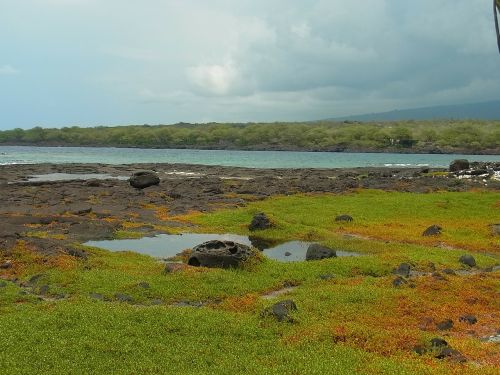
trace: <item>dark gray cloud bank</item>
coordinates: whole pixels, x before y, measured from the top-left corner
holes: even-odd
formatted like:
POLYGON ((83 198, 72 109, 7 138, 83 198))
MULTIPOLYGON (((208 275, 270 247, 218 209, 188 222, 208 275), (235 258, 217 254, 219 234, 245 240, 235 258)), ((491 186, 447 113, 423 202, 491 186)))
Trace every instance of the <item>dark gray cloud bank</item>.
POLYGON ((0 128, 46 126, 223 121, 307 120, 402 108, 500 99, 500 64, 493 27, 490 0, 422 0, 411 2, 396 0, 365 0, 361 2, 342 0, 212 0, 150 0, 146 1, 90 0, 0 0, 0 128))

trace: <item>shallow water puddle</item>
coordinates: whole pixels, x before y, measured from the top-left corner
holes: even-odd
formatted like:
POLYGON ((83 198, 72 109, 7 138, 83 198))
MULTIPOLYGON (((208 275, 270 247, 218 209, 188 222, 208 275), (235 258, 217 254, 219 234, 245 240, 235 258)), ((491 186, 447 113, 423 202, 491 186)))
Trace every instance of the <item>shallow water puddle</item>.
POLYGON ((79 173, 52 173, 48 174, 34 175, 28 177, 26 181, 33 182, 42 182, 59 181, 82 180, 89 180, 94 179, 103 180, 107 179, 128 180, 130 177, 122 176, 113 176, 108 174, 92 173, 87 174, 79 173))
MULTIPOLYGON (((97 247, 113 251, 132 251, 157 257, 165 258, 174 256, 186 249, 189 249, 204 242, 211 240, 223 240, 232 241, 255 247, 263 251, 264 254, 270 258, 285 262, 304 261, 307 249, 311 242, 294 241, 278 244, 269 242, 259 238, 230 234, 209 234, 185 233, 178 235, 173 235, 163 234, 152 237, 146 237, 137 239, 90 241, 83 244, 87 246, 97 247)), ((336 250, 337 256, 341 257, 352 256, 359 256, 362 254, 352 252, 336 250)))

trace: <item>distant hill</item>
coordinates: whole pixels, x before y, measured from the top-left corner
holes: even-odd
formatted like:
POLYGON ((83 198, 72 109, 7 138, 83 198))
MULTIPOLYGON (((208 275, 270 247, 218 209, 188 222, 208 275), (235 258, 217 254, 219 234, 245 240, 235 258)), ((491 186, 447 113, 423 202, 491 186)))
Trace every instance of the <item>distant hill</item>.
POLYGON ((456 119, 496 120, 500 120, 500 100, 486 102, 455 105, 439 106, 417 108, 411 109, 395 110, 386 112, 347 116, 338 118, 330 119, 331 120, 371 121, 387 121, 410 120, 456 119))

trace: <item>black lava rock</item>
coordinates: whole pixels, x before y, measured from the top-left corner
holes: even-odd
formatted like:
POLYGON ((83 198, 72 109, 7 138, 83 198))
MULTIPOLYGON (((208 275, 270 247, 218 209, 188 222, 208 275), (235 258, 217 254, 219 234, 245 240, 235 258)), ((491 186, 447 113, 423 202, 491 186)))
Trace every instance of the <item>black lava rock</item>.
POLYGON ((269 229, 273 226, 270 220, 266 215, 265 213, 257 213, 253 218, 249 226, 249 230, 252 231, 269 229))
POLYGON ((455 160, 450 163, 449 170, 451 172, 457 172, 468 169, 470 168, 470 164, 468 160, 464 159, 458 159, 456 160, 455 160))
POLYGON ((399 276, 393 280, 392 285, 395 287, 401 287, 407 284, 409 282, 403 278, 404 277, 399 276))
POLYGON ((345 214, 344 214, 336 217, 335 220, 337 222, 351 222, 353 221, 353 217, 349 215, 345 214))
POLYGON ((466 254, 468 255, 464 255, 459 258, 459 262, 470 267, 474 267, 476 266, 476 262, 474 257, 470 255, 466 254))
POLYGON ((139 189, 143 189, 154 185, 158 185, 160 183, 160 179, 156 173, 152 171, 140 171, 135 173, 130 177, 129 182, 132 187, 139 189))
POLYGON ((211 240, 196 246, 192 249, 192 253, 187 263, 192 266, 198 266, 214 268, 237 268, 242 266, 245 261, 252 257, 256 256, 256 253, 248 246, 230 241, 211 240))
POLYGON ((477 323, 477 319, 475 316, 471 315, 464 315, 459 318, 460 323, 461 322, 463 322, 468 324, 473 325, 477 323))
POLYGON ((433 225, 429 227, 422 233, 422 236, 431 236, 440 235, 442 231, 442 227, 441 227, 437 225, 433 225))
POLYGON ((406 263, 401 263, 398 267, 398 268, 394 270, 394 274, 396 274, 406 278, 410 276, 411 268, 410 264, 406 263))
POLYGON ((306 254, 306 261, 318 260, 335 257, 337 256, 335 250, 318 244, 311 244, 308 248, 306 254))
POLYGON ((290 312, 298 310, 296 304, 291 300, 284 300, 273 305, 267 308, 261 312, 261 316, 264 317, 269 316, 274 317, 277 321, 282 322, 293 322, 293 318, 290 316, 290 312))
POLYGON ((438 330, 451 330, 453 327, 453 321, 450 319, 448 319, 438 323, 436 326, 438 330))

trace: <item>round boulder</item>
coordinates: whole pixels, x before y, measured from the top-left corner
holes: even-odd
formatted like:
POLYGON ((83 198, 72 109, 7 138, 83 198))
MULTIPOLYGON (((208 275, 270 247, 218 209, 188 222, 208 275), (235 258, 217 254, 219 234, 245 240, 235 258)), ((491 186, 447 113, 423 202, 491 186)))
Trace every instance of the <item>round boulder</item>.
POLYGON ((470 267, 474 267, 476 266, 476 262, 474 257, 470 255, 466 254, 467 255, 464 255, 459 258, 459 262, 465 265, 470 267))
POLYGON ((449 170, 451 172, 457 172, 468 169, 470 168, 470 164, 468 160, 464 159, 458 159, 456 160, 455 160, 450 163, 449 170))
POLYGON ((306 254, 306 260, 308 261, 315 260, 319 260, 329 258, 336 257, 336 251, 332 249, 325 246, 323 246, 319 244, 311 244, 308 248, 306 254))
POLYGON ((160 179, 156 173, 152 171, 140 171, 135 173, 130 177, 129 182, 132 187, 139 189, 143 189, 154 185, 158 185, 160 183, 160 179))
POLYGON ((237 268, 242 266, 245 261, 257 254, 248 246, 230 241, 211 240, 196 246, 192 249, 192 253, 188 260, 188 264, 192 266, 215 268, 237 268))
POLYGON ((265 213, 257 213, 253 218, 249 226, 249 230, 252 231, 259 230, 263 230, 271 228, 273 226, 270 220, 266 215, 265 213))

